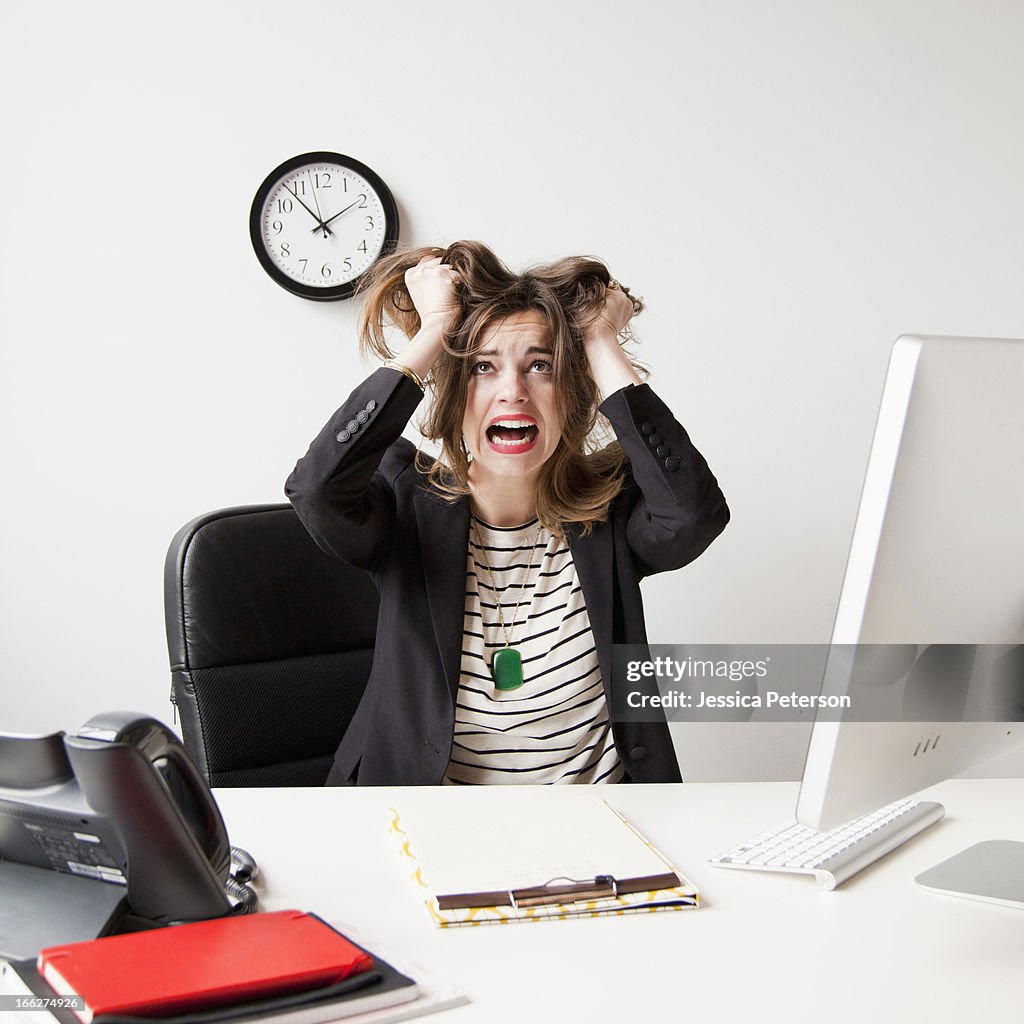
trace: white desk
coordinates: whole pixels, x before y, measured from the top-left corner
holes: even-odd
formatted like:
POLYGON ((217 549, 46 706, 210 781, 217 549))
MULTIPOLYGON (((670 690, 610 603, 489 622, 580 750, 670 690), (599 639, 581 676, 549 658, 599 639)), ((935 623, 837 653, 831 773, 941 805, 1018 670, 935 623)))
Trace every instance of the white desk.
POLYGON ((819 891, 813 878, 709 868, 706 858, 763 828, 773 827, 792 814, 797 784, 781 783, 503 789, 504 798, 521 802, 592 800, 607 796, 700 887, 706 902, 701 910, 483 927, 436 929, 415 894, 387 830, 386 807, 460 800, 459 788, 280 790, 221 790, 217 793, 233 842, 250 850, 260 864, 265 909, 296 907, 356 926, 368 942, 375 938, 461 986, 474 1002, 437 1020, 531 1023, 550 1021, 745 1021, 755 1018, 862 1022, 999 1020, 1019 1017, 1024 946, 1024 911, 931 894, 914 885, 914 875, 981 838, 1024 839, 1024 779, 945 782, 927 794, 946 803, 947 819, 830 894, 819 891))

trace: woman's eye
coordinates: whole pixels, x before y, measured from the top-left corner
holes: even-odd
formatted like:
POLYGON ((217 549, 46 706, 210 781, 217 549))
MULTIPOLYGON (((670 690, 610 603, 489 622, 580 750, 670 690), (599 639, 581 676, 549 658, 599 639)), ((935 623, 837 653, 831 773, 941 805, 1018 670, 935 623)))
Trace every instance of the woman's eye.
POLYGON ((552 364, 546 360, 537 360, 532 363, 531 368, 534 372, 550 374, 553 370, 552 364))
POLYGON ((471 372, 476 375, 482 375, 490 372, 491 368, 491 363, 484 361, 473 364, 471 372))

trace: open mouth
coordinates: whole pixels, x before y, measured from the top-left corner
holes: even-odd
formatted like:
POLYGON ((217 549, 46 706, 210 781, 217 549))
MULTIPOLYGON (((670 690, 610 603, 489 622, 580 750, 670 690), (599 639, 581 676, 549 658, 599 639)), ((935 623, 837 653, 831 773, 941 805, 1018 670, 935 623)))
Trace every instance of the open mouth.
POLYGON ((488 426, 486 432, 487 440, 493 450, 502 452, 519 453, 529 450, 536 444, 539 434, 539 429, 535 423, 521 420, 498 420, 488 426))

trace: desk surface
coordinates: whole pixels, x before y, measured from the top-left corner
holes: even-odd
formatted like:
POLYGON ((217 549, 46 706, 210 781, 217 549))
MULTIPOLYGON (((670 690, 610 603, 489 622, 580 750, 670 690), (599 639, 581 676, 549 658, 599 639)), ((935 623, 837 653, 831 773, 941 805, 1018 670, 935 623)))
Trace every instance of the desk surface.
POLYGON ((532 801, 596 800, 606 796, 700 887, 706 904, 700 910, 482 927, 437 929, 419 902, 387 830, 386 807, 460 800, 460 788, 279 790, 221 790, 217 793, 233 842, 250 850, 260 864, 264 908, 298 907, 356 927, 367 942, 377 941, 459 985, 473 1002, 441 1019, 536 1024, 545 1021, 736 1021, 761 1014, 773 1021, 785 1011, 797 1022, 821 1015, 832 1021, 952 1021, 998 1019, 1019 1011, 1021 965, 1024 961, 1024 911, 928 893, 913 884, 914 875, 981 839, 1024 839, 1024 779, 950 781, 927 792, 947 806, 944 821, 832 892, 821 892, 812 878, 710 868, 706 859, 736 842, 793 816, 796 783, 593 787, 501 788, 500 798, 527 814, 532 801))

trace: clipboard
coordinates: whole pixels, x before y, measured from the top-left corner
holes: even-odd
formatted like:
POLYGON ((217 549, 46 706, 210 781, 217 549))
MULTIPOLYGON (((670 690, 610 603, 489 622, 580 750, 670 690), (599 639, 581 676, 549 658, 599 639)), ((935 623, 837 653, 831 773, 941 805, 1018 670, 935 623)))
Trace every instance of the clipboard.
POLYGON ((447 927, 699 908, 701 896, 695 886, 607 802, 581 800, 555 806, 536 794, 526 815, 522 801, 503 799, 500 791, 489 787, 462 800, 430 809, 415 807, 389 809, 389 828, 398 845, 400 856, 426 910, 438 926, 447 927))

